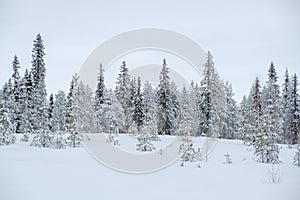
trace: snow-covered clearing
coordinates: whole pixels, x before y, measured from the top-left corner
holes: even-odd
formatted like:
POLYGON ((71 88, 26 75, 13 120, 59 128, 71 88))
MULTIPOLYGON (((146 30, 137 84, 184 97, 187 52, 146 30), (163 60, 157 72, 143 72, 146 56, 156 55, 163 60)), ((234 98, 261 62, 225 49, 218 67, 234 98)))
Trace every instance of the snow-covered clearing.
MULTIPOLYGON (((213 199, 274 200, 294 200, 299 199, 300 168, 292 164, 295 149, 290 149, 285 145, 281 146, 280 159, 283 162, 272 167, 279 172, 274 176, 279 175, 280 181, 277 185, 270 183, 273 176, 271 172, 272 165, 256 163, 253 159, 253 152, 248 150, 246 146, 240 141, 219 140, 209 157, 208 162, 202 161, 201 168, 197 168, 195 163, 188 163, 182 168, 179 161, 170 166, 157 172, 145 174, 130 174, 118 172, 104 166, 98 162, 83 148, 69 148, 60 150, 47 148, 32 147, 18 140, 16 144, 7 146, 0 146, 0 200, 13 200, 17 199, 28 200, 69 200, 86 199, 90 200, 135 199, 151 200, 158 199, 213 199), (231 154, 232 164, 224 164, 226 153, 231 154)), ((125 148, 130 152, 134 151, 136 139, 127 135, 119 135, 120 148, 125 148)), ((168 144, 173 137, 163 136, 161 144, 168 144)), ((204 138, 197 138, 195 142, 197 146, 204 138)))

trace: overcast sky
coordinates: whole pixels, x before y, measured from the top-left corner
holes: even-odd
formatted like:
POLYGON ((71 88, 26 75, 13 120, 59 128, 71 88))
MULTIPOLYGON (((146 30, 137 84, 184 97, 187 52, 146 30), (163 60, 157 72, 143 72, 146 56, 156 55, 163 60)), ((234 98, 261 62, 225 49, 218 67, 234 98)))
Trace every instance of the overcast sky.
POLYGON ((187 36, 198 43, 207 51, 210 50, 213 54, 217 69, 223 79, 230 81, 233 85, 237 100, 240 101, 243 94, 248 94, 249 88, 257 75, 265 83, 267 70, 271 61, 274 61, 278 74, 281 78, 286 67, 293 73, 300 75, 300 3, 296 0, 268 1, 218 1, 214 0, 206 1, 174 1, 150 0, 122 1, 118 0, 98 1, 82 0, 72 1, 32 1, 0 0, 0 85, 2 86, 11 74, 11 65, 13 57, 16 53, 20 59, 22 75, 25 68, 30 68, 32 42, 37 33, 41 33, 46 47, 47 88, 48 92, 55 92, 59 89, 67 90, 72 74, 79 71, 80 67, 91 52, 100 44, 111 37, 123 32, 146 27, 153 27, 173 30, 187 36))

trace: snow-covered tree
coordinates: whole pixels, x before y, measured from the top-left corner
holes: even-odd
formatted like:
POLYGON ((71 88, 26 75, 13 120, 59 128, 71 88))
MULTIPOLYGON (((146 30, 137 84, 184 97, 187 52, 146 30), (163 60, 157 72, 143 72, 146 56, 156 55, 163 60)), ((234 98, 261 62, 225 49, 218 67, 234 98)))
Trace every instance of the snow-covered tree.
POLYGON ((73 76, 70 86, 70 90, 67 96, 67 100, 66 109, 67 107, 66 116, 66 129, 69 135, 67 139, 70 146, 75 147, 81 146, 82 137, 78 130, 78 127, 76 119, 76 114, 77 114, 75 106, 75 101, 74 97, 76 90, 75 92, 77 77, 75 76, 73 76))
POLYGON ((46 71, 44 59, 45 52, 44 51, 45 48, 43 42, 42 38, 40 34, 38 34, 35 39, 33 44, 32 57, 32 67, 31 71, 32 75, 33 93, 33 96, 32 101, 33 99, 34 118, 33 123, 34 127, 33 127, 35 132, 39 132, 40 133, 45 132, 46 127, 48 122, 47 121, 48 117, 47 106, 46 96, 47 96, 45 81, 46 75, 46 71))
POLYGON ((96 116, 94 108, 94 102, 93 93, 91 89, 90 89, 88 85, 84 85, 82 81, 81 80, 78 86, 78 92, 75 97, 76 101, 75 100, 77 110, 77 114, 76 119, 77 117, 78 131, 81 133, 89 133, 96 132, 96 116))
POLYGON ((288 70, 287 68, 284 75, 284 82, 282 87, 281 106, 281 116, 282 120, 281 133, 281 142, 286 144, 287 142, 288 144, 288 137, 290 130, 291 113, 290 95, 290 82, 288 70))
POLYGON ((259 125, 259 129, 256 135, 255 140, 253 144, 255 151, 254 153, 258 161, 264 163, 278 163, 279 161, 279 147, 277 143, 277 142, 279 138, 278 134, 276 133, 274 129, 274 125, 272 116, 268 112, 261 117, 259 125))
POLYGON ((11 116, 11 114, 7 106, 8 101, 5 102, 5 101, 0 104, 0 145, 7 145, 15 143, 16 139, 15 134, 15 127, 13 123, 13 119, 11 116))
POLYGON ((153 133, 152 135, 146 128, 142 128, 142 129, 138 131, 137 142, 137 150, 142 151, 151 151, 155 150, 155 148, 151 141, 151 137, 153 137, 153 133))
POLYGON ((156 91, 154 90, 149 82, 146 82, 143 89, 143 106, 142 104, 144 116, 144 120, 143 124, 142 129, 146 130, 152 135, 150 139, 150 140, 155 141, 157 141, 161 139, 156 135, 158 134, 157 121, 157 106, 156 91))
POLYGON ((55 100, 53 105, 52 118, 51 124, 53 132, 58 132, 65 131, 66 121, 66 96, 64 91, 59 90, 57 94, 55 94, 55 100))
POLYGON ((290 100, 290 121, 290 131, 288 134, 288 138, 289 144, 295 144, 299 143, 300 125, 300 106, 298 90, 297 85, 298 87, 298 79, 296 74, 295 74, 291 77, 291 81, 290 100))
POLYGON ((33 132, 34 118, 34 114, 33 95, 33 86, 31 73, 26 69, 24 75, 23 79, 21 82, 21 87, 20 85, 21 93, 21 97, 20 108, 22 115, 21 120, 20 129, 23 133, 22 141, 29 141, 30 134, 33 132))
POLYGON ((120 72, 119 72, 116 84, 115 93, 117 99, 121 104, 125 113, 126 121, 127 122, 125 128, 127 131, 129 127, 131 122, 130 109, 129 110, 130 102, 130 78, 129 71, 126 65, 125 61, 124 60, 122 64, 120 67, 120 72))
POLYGON ((58 149, 64 148, 67 146, 67 142, 65 138, 66 132, 66 110, 67 112, 66 103, 66 97, 65 92, 64 92, 60 90, 56 95, 55 93, 55 100, 53 106, 52 117, 51 124, 52 130, 54 133, 53 146, 56 148, 60 148, 58 149))
POLYGON ((227 82, 226 81, 225 88, 225 92, 226 104, 225 115, 224 124, 221 137, 224 138, 228 138, 232 139, 237 137, 238 127, 239 119, 238 114, 238 110, 236 102, 233 97, 234 96, 233 92, 232 85, 227 82))
POLYGON ((180 135, 194 135, 193 117, 192 114, 196 111, 192 110, 191 104, 191 100, 189 97, 188 91, 186 90, 185 86, 184 86, 181 92, 180 101, 181 114, 180 118, 179 129, 177 130, 177 134, 180 135))
POLYGON ((48 113, 49 127, 49 128, 52 132, 52 120, 53 116, 52 116, 54 104, 54 97, 52 93, 51 93, 49 98, 48 113))
POLYGON ((177 117, 175 112, 174 114, 174 109, 176 109, 174 103, 178 99, 175 99, 175 95, 172 90, 170 84, 169 69, 167 66, 166 60, 164 58, 163 62, 163 66, 161 71, 160 74, 159 80, 160 80, 157 91, 158 107, 158 127, 159 133, 164 134, 171 135, 175 134, 176 127, 177 117))
POLYGON ((297 149, 294 156, 294 161, 293 161, 295 165, 300 166, 300 146, 298 143, 297 148, 297 149))
POLYGON ((133 109, 132 118, 135 123, 137 126, 138 132, 143 124, 144 117, 143 108, 143 98, 141 90, 141 81, 140 77, 138 77, 137 84, 136 92, 133 95, 133 109))
POLYGON ((107 127, 108 122, 105 117, 105 112, 108 112, 108 106, 105 98, 105 94, 106 90, 104 80, 104 71, 101 63, 99 69, 99 74, 97 79, 97 83, 95 95, 95 110, 97 126, 97 130, 98 132, 101 131, 108 132, 107 127))
POLYGON ((255 140, 256 134, 259 132, 261 119, 262 117, 262 106, 261 91, 260 82, 258 78, 256 77, 255 81, 252 86, 248 99, 248 102, 249 106, 247 109, 242 121, 242 125, 241 129, 242 135, 242 140, 243 138, 245 144, 250 145, 251 143, 252 145, 255 140))
POLYGON ((223 124, 222 122, 224 119, 225 99, 224 88, 223 83, 215 70, 212 54, 208 51, 206 62, 204 66, 203 78, 201 82, 201 93, 202 99, 199 105, 199 110, 203 113, 204 117, 200 122, 199 125, 200 126, 199 130, 201 130, 203 135, 204 134, 207 136, 220 136, 223 124))
POLYGON ((12 78, 11 76, 13 86, 12 91, 13 95, 14 105, 12 112, 14 112, 13 118, 13 122, 15 125, 16 129, 16 133, 20 133, 21 132, 20 128, 22 119, 21 105, 20 106, 21 100, 20 81, 20 76, 19 74, 20 64, 17 56, 15 54, 12 64, 13 71, 12 78))
POLYGON ((109 107, 109 111, 107 114, 109 118, 109 124, 111 124, 109 132, 115 132, 119 133, 124 132, 125 126, 125 121, 126 119, 123 108, 121 104, 117 99, 112 90, 111 89, 107 91, 107 96, 109 103, 108 102, 109 107))
POLYGON ((265 104, 263 104, 263 109, 264 113, 268 113, 269 114, 272 121, 272 126, 273 130, 272 131, 277 134, 279 134, 280 126, 279 128, 280 122, 280 111, 279 102, 280 100, 279 95, 280 91, 279 90, 279 86, 277 83, 277 79, 278 79, 274 64, 271 61, 271 64, 268 70, 268 79, 266 85, 266 91, 265 104))

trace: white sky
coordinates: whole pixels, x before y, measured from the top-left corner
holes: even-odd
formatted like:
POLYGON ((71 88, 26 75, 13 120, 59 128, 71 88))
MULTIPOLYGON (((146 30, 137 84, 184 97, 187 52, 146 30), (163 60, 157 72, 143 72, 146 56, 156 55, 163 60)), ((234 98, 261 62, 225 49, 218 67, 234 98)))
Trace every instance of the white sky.
POLYGON ((243 94, 248 94, 249 89, 256 75, 265 83, 267 67, 273 59, 279 76, 283 75, 285 68, 288 67, 290 72, 300 74, 300 3, 296 0, 268 1, 223 1, 219 0, 199 1, 150 0, 146 1, 137 0, 133 1, 108 0, 92 1, 88 0, 66 1, 30 1, 0 0, 0 85, 2 86, 11 74, 11 63, 14 55, 17 54, 20 60, 23 74, 25 68, 30 67, 32 42, 37 33, 41 33, 46 47, 47 87, 48 93, 55 92, 59 89, 67 90, 72 74, 78 72, 83 62, 97 46, 114 35, 130 30, 148 27, 153 27, 174 30, 187 36, 201 45, 206 51, 210 50, 213 54, 217 69, 224 80, 232 82, 237 100, 240 101, 243 94))

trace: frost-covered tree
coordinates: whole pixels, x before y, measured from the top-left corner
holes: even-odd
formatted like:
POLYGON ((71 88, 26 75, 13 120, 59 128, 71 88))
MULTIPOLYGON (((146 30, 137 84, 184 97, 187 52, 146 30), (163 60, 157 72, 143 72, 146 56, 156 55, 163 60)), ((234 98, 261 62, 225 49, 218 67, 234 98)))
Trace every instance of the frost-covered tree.
POLYGON ((248 100, 249 106, 243 118, 242 123, 241 131, 242 133, 242 138, 244 141, 244 143, 248 145, 253 144, 254 141, 255 143, 256 134, 259 132, 261 119, 262 117, 262 106, 261 91, 260 82, 258 78, 256 77, 255 81, 253 84, 249 94, 248 100))
POLYGON ((138 132, 143 124, 144 117, 143 108, 143 98, 141 90, 141 81, 140 77, 138 77, 137 84, 136 92, 133 95, 133 109, 132 118, 135 123, 137 126, 138 132))
POLYGON ((54 104, 54 97, 52 93, 51 93, 49 97, 48 112, 49 128, 52 132, 52 120, 53 116, 52 116, 54 104))
POLYGON ((68 133, 68 144, 73 147, 76 147, 81 146, 82 137, 78 130, 78 127, 76 119, 76 114, 77 114, 75 106, 75 101, 74 97, 76 90, 75 92, 77 77, 75 76, 74 75, 71 81, 70 88, 69 92, 67 96, 67 100, 66 109, 67 109, 66 114, 66 129, 68 133))
POLYGON ((55 94, 55 100, 53 105, 52 118, 51 124, 53 132, 64 132, 66 127, 66 110, 67 112, 66 105, 66 96, 64 91, 59 90, 57 94, 55 94))
POLYGON ((151 136, 150 140, 155 141, 160 140, 158 136, 157 137, 158 132, 157 123, 157 106, 156 91, 154 90, 149 82, 146 82, 143 89, 143 105, 142 105, 144 116, 144 120, 142 128, 143 129, 147 130, 152 136, 151 136))
POLYGON ((101 63, 99 69, 99 74, 97 79, 97 83, 95 95, 95 110, 97 126, 97 130, 98 132, 101 131, 108 132, 107 128, 106 127, 108 123, 108 122, 105 117, 105 113, 108 112, 108 107, 105 96, 106 89, 104 81, 104 71, 101 63))
POLYGON ((26 69, 24 75, 21 87, 21 111, 22 115, 21 122, 21 128, 20 128, 24 134, 22 140, 24 141, 28 141, 31 133, 33 132, 34 121, 34 117, 33 92, 34 89, 33 86, 31 73, 26 69))
POLYGON ((7 145, 15 143, 16 139, 15 134, 15 126, 13 123, 13 119, 11 115, 11 113, 8 107, 7 106, 10 100, 10 99, 5 100, 7 101, 2 101, 0 105, 0 145, 7 145))
POLYGON ((232 139, 237 137, 238 127, 239 119, 238 114, 238 110, 236 102, 233 97, 234 96, 233 92, 232 85, 227 82, 226 81, 225 88, 225 96, 226 104, 225 115, 224 124, 221 137, 224 138, 228 138, 232 139))
POLYGON ((198 129, 202 131, 201 135, 202 134, 209 136, 219 136, 221 133, 224 117, 225 102, 224 91, 223 83, 215 70, 212 54, 208 51, 206 62, 204 66, 203 78, 201 82, 201 93, 202 99, 199 105, 199 109, 203 114, 203 118, 199 124, 200 128, 198 129))
POLYGON ((174 103, 176 101, 175 96, 171 88, 170 83, 169 69, 167 65, 165 58, 163 61, 163 65, 162 69, 160 73, 158 89, 157 88, 158 109, 158 127, 159 133, 164 134, 171 135, 175 134, 176 121, 178 116, 175 116, 174 109, 176 109, 174 103))
POLYGON ((191 104, 191 100, 189 97, 188 91, 186 90, 185 86, 184 86, 181 92, 180 101, 181 114, 180 116, 179 129, 177 130, 177 134, 180 135, 194 135, 193 116, 194 110, 192 110, 191 104))
POLYGON ((120 133, 124 132, 125 126, 125 121, 126 119, 123 108, 121 104, 117 99, 112 90, 111 89, 107 91, 107 96, 109 103, 108 102, 109 107, 109 111, 107 114, 109 118, 109 125, 110 123, 109 132, 114 132, 120 133))
POLYGON ((279 90, 279 86, 277 83, 277 79, 278 79, 274 64, 271 61, 271 64, 268 70, 268 79, 266 85, 266 89, 265 104, 263 104, 263 109, 264 113, 268 113, 270 116, 269 116, 272 121, 272 128, 273 128, 272 132, 279 134, 280 126, 279 128, 280 120, 280 111, 279 102, 280 100, 279 95, 280 91, 279 90))
POLYGON ((77 109, 77 116, 76 116, 78 127, 78 131, 81 133, 91 133, 96 131, 96 116, 94 108, 94 102, 93 93, 91 89, 90 89, 88 85, 84 85, 82 81, 80 81, 75 98, 75 106, 77 109))
POLYGON ((294 156, 294 161, 293 161, 295 165, 300 166, 300 145, 297 145, 297 149, 294 156))
POLYGON ((65 137, 66 133, 66 112, 67 110, 66 105, 67 101, 66 100, 66 96, 64 91, 59 90, 57 94, 55 94, 55 100, 53 106, 52 117, 51 124, 53 133, 54 131, 53 145, 54 147, 59 149, 64 148, 67 146, 67 142, 65 137))
POLYGON ((13 123, 15 124, 16 130, 15 128, 16 133, 20 133, 21 131, 21 123, 22 119, 21 104, 21 99, 20 80, 20 76, 19 74, 20 64, 17 56, 15 54, 12 64, 13 73, 11 78, 13 87, 12 88, 13 98, 14 102, 14 106, 12 112, 14 112, 13 119, 13 123))
POLYGON ((281 116, 282 120, 281 133, 281 142, 286 144, 287 142, 288 144, 288 137, 290 130, 291 113, 290 94, 290 82, 288 70, 286 69, 284 76, 284 82, 282 87, 281 106, 281 116))
POLYGON ((44 54, 45 56, 44 49, 45 49, 42 38, 40 34, 39 33, 34 41, 32 53, 32 69, 31 69, 33 89, 33 99, 32 97, 33 103, 33 107, 34 111, 33 116, 34 117, 33 124, 33 128, 36 133, 42 133, 46 130, 45 126, 47 126, 47 121, 48 117, 46 95, 47 95, 46 90, 45 79, 46 75, 46 71, 44 59, 44 54))
POLYGON ((153 144, 152 145, 151 139, 153 136, 149 130, 145 128, 143 128, 147 126, 144 126, 144 127, 139 130, 138 129, 137 144, 137 150, 142 151, 152 151, 156 149, 153 144))
POLYGON ((129 127, 131 122, 130 109, 129 110, 130 106, 130 78, 129 71, 126 65, 125 61, 124 60, 122 64, 120 67, 120 71, 118 75, 117 82, 116 81, 115 95, 117 99, 121 104, 123 108, 126 118, 126 124, 125 128, 127 131, 129 127))
POLYGON ((296 74, 294 74, 291 78, 291 82, 290 101, 290 121, 290 131, 288 134, 288 140, 289 144, 295 144, 299 143, 300 125, 300 106, 298 90, 297 85, 298 87, 298 79, 296 74))
POLYGON ((277 143, 277 142, 279 138, 278 134, 276 133, 274 129, 274 125, 272 116, 268 112, 261 117, 259 125, 259 129, 256 135, 255 140, 253 144, 255 151, 254 153, 258 161, 264 163, 278 163, 279 161, 279 147, 277 143))

